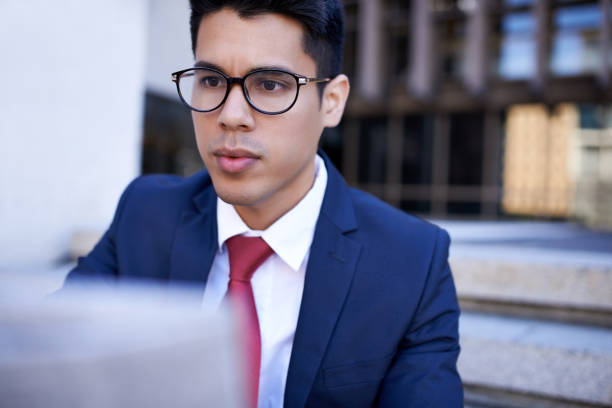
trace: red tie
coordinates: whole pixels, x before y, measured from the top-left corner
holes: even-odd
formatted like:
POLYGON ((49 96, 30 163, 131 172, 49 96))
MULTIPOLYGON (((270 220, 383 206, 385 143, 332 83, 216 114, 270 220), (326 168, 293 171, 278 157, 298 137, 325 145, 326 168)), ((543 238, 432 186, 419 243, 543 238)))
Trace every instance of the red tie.
POLYGON ((241 320, 241 324, 244 329, 246 350, 248 365, 247 379, 250 387, 251 407, 257 407, 261 349, 261 343, 260 330, 251 283, 251 278, 256 270, 274 251, 259 237, 234 236, 225 241, 228 249, 230 268, 230 279, 227 294, 236 307, 238 315, 241 320))

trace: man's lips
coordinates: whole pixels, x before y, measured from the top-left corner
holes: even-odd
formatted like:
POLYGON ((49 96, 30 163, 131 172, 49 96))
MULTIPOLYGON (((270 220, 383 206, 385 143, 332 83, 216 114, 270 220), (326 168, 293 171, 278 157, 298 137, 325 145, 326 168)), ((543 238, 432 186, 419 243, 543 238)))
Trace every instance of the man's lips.
POLYGON ((239 173, 246 170, 256 163, 260 156, 253 152, 243 149, 230 149, 222 148, 214 151, 214 155, 221 170, 228 173, 239 173))

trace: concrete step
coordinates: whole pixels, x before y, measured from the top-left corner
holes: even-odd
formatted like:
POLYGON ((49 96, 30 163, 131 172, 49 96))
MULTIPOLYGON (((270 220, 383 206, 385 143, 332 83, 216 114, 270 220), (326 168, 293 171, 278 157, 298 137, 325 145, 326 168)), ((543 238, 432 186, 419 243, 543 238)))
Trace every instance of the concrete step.
POLYGON ((566 223, 508 222, 448 222, 438 222, 448 230, 453 240, 451 247, 450 260, 461 304, 462 310, 551 320, 608 327, 612 327, 612 234, 589 231, 566 223))
POLYGON ((462 350, 458 366, 464 382, 466 395, 466 407, 597 407, 612 406, 612 330, 528 319, 514 318, 464 312, 460 321, 460 330, 462 350))

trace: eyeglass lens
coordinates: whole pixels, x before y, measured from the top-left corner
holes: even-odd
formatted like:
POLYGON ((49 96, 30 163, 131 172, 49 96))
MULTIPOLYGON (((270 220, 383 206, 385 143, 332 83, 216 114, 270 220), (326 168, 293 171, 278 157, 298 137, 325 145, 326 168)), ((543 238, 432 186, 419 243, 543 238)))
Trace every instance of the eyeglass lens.
MULTIPOLYGON (((284 111, 292 105, 296 98, 298 86, 295 77, 290 74, 281 71, 268 70, 264 71, 258 71, 248 74, 245 78, 245 89, 247 98, 255 108, 261 111, 274 113, 284 111)), ((201 111, 209 111, 218 107, 223 101, 227 92, 228 82, 225 77, 214 71, 206 69, 195 69, 184 72, 180 77, 179 86, 182 98, 191 108, 201 111)))

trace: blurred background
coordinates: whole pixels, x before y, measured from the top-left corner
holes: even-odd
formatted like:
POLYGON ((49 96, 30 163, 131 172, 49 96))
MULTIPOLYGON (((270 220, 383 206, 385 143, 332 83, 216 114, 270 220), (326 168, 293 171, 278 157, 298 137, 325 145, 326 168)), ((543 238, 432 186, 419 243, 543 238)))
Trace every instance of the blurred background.
MULTIPOLYGON (((346 38, 344 69, 352 81, 351 97, 341 126, 325 131, 321 144, 349 182, 406 211, 431 219, 449 230, 452 238, 451 262, 462 308, 460 369, 466 385, 466 405, 490 407, 554 406, 569 407, 612 406, 612 0, 345 0, 346 38)), ((160 172, 189 175, 203 168, 195 144, 190 112, 179 102, 170 73, 192 65, 186 0, 28 1, 4 0, 0 2, 0 141, 0 272, 39 273, 47 278, 37 289, 42 294, 57 288, 76 257, 85 254, 108 226, 120 193, 130 180, 142 173, 160 172)))

